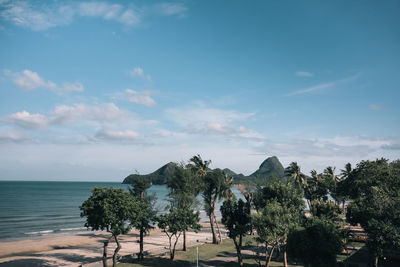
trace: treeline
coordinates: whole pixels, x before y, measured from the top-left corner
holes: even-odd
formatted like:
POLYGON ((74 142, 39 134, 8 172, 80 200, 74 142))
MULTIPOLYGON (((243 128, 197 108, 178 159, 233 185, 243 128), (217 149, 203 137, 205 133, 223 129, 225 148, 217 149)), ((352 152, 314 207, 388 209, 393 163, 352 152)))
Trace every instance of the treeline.
MULTIPOLYGON (((113 256, 114 267, 120 246, 117 236, 128 233, 132 228, 138 229, 140 246, 139 259, 144 258, 143 237, 156 225, 168 236, 170 260, 174 259, 176 246, 180 237, 183 236, 183 250, 186 250, 186 230, 200 231, 199 205, 203 205, 209 219, 213 244, 220 244, 222 236, 215 214, 217 200, 225 199, 221 207, 222 221, 228 231, 228 236, 233 239, 237 254, 239 267, 243 265, 242 251, 244 235, 255 235, 265 260, 258 257, 258 263, 269 266, 273 254, 277 251, 286 267, 288 257, 302 263, 306 266, 336 266, 336 255, 342 251, 349 236, 349 231, 344 227, 346 223, 360 224, 368 234, 367 245, 373 256, 375 267, 386 249, 400 249, 400 161, 390 162, 384 159, 373 161, 361 161, 353 170, 349 163, 337 176, 333 167, 328 167, 321 173, 312 170, 310 177, 303 174, 295 161, 285 169, 285 181, 274 181, 267 184, 245 184, 240 189, 246 201, 236 199, 231 190, 233 179, 222 170, 209 168, 211 160, 204 160, 198 155, 191 158, 187 163, 175 164, 174 174, 168 178, 169 202, 165 212, 158 216, 154 207, 155 196, 146 193, 152 182, 138 175, 131 182, 129 192, 121 189, 105 188, 94 188, 90 197, 81 205, 81 216, 86 218, 85 226, 94 230, 107 230, 118 245, 113 256), (203 203, 199 203, 197 195, 202 195, 203 203), (307 205, 309 212, 305 213, 307 205)), ((106 265, 108 239, 104 244, 103 264, 106 265)))

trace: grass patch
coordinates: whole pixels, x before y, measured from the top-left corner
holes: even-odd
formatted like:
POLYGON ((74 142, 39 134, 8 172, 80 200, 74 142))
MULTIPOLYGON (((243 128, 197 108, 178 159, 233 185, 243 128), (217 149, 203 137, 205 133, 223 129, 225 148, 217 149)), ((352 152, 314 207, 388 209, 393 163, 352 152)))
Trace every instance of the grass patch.
MULTIPOLYGON (((224 239, 219 245, 211 244, 207 244, 199 245, 199 263, 205 263, 205 261, 219 257, 232 257, 235 259, 228 262, 221 260, 217 260, 206 263, 212 266, 225 266, 223 267, 237 266, 236 250, 231 239, 224 239)), ((167 266, 165 267, 176 266, 180 267, 187 266, 196 266, 196 260, 197 256, 196 247, 190 247, 186 252, 182 251, 177 251, 173 262, 170 261, 168 257, 155 256, 150 258, 146 258, 140 262, 136 260, 131 263, 119 263, 117 267, 136 267, 159 266, 167 266)), ((244 266, 249 267, 257 267, 259 266, 254 259, 254 255, 251 255, 244 258, 244 266)), ((254 236, 246 236, 243 241, 244 247, 243 249, 247 249, 255 245, 254 236)), ((272 267, 284 266, 282 262, 276 262, 272 261, 270 265, 272 267)), ((304 265, 289 265, 291 267, 302 266, 304 265)))

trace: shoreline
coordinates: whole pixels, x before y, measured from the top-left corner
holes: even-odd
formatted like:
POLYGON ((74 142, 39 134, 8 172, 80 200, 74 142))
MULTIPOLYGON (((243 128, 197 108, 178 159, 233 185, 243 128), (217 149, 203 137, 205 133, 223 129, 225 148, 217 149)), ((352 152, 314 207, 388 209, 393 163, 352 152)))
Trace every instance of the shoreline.
MULTIPOLYGON (((103 251, 103 241, 111 235, 104 231, 90 231, 85 233, 69 235, 48 236, 14 241, 0 241, 0 265, 13 266, 45 265, 48 266, 70 266, 91 265, 95 264, 101 260, 103 251)), ((168 252, 168 237, 159 229, 155 227, 144 239, 144 249, 147 254, 154 255, 163 254, 168 252)), ((119 239, 122 247, 118 255, 121 257, 136 254, 139 250, 138 235, 138 231, 134 230, 128 234, 119 236, 119 239)), ((187 243, 188 247, 212 241, 212 237, 209 223, 201 223, 202 229, 198 234, 191 231, 187 232, 187 243)), ((108 248, 108 255, 112 256, 115 246, 115 242, 111 242, 108 248)), ((177 247, 178 251, 183 243, 183 239, 181 235, 177 247)), ((226 237, 225 230, 221 227, 222 237, 226 237)))

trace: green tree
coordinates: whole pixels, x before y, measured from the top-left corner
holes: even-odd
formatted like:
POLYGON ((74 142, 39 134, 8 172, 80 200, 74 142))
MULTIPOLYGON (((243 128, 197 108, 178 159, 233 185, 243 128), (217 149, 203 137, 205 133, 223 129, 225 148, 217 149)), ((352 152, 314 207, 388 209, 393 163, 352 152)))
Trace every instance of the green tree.
MULTIPOLYGON (((169 195, 171 199, 172 205, 179 208, 188 209, 194 209, 199 203, 196 197, 200 192, 202 185, 198 180, 198 176, 195 175, 190 167, 183 164, 177 165, 176 166, 175 174, 168 179, 167 184, 170 190, 169 195)), ((183 251, 186 251, 186 232, 184 229, 183 234, 183 251)))
POLYGON ((137 203, 133 197, 127 192, 122 189, 96 187, 91 190, 92 194, 80 207, 81 213, 81 217, 86 217, 85 227, 91 228, 91 230, 105 230, 111 233, 111 237, 104 242, 103 261, 103 266, 107 266, 107 247, 111 238, 114 238, 117 245, 113 255, 113 266, 116 267, 117 255, 121 247, 118 238, 119 235, 128 233, 131 229, 130 225, 126 223, 129 218, 131 218, 137 209, 137 203))
POLYGON ((378 266, 379 257, 381 257, 385 249, 400 249, 400 170, 395 163, 390 163, 385 159, 378 159, 374 161, 363 161, 359 163, 352 173, 349 183, 351 189, 352 201, 348 206, 346 217, 349 222, 353 224, 360 223, 368 236, 367 242, 367 246, 374 257, 374 265, 378 266))
POLYGON ((313 201, 317 200, 326 202, 328 199, 329 188, 331 183, 330 181, 331 177, 332 176, 324 174, 319 174, 314 170, 311 171, 311 175, 312 176, 307 179, 307 184, 304 191, 304 196, 307 200, 308 205, 311 210, 313 201))
POLYGON ((203 161, 199 155, 190 158, 191 164, 188 166, 202 179, 202 188, 201 190, 204 203, 205 210, 210 221, 210 225, 212 232, 213 244, 219 244, 221 241, 221 236, 219 233, 219 238, 217 239, 216 227, 218 227, 215 215, 215 209, 217 202, 217 200, 229 195, 231 195, 230 188, 233 184, 233 179, 229 179, 227 175, 223 171, 218 169, 214 170, 209 169, 209 165, 212 161, 203 161))
POLYGON ((173 260, 175 255, 176 245, 183 231, 191 229, 195 230, 196 232, 200 230, 201 226, 199 223, 200 219, 199 216, 199 212, 195 212, 191 209, 187 208, 179 208, 174 206, 170 206, 167 213, 163 214, 157 217, 158 226, 167 236, 169 240, 169 247, 170 259, 173 260))
POLYGON ((259 237, 258 241, 266 244, 266 251, 268 251, 268 245, 272 246, 270 255, 266 260, 266 264, 268 265, 273 252, 272 250, 278 247, 283 250, 283 256, 284 266, 287 267, 287 257, 286 252, 287 238, 290 230, 298 225, 304 216, 304 203, 301 191, 296 187, 290 183, 286 184, 279 182, 274 182, 258 190, 262 191, 257 194, 259 199, 257 200, 260 209, 256 216, 254 214, 254 227, 257 231, 259 237))
POLYGON ((256 230, 258 235, 257 240, 259 242, 265 244, 266 252, 266 258, 265 262, 267 267, 270 265, 270 262, 275 249, 285 246, 286 242, 290 229, 297 225, 298 221, 295 215, 291 213, 291 209, 285 208, 282 204, 275 200, 268 201, 261 211, 253 215, 253 225, 256 230), (268 254, 268 249, 269 245, 271 248, 268 254))
POLYGON ((237 253, 238 260, 239 266, 243 266, 243 260, 241 252, 242 246, 242 240, 244 235, 248 234, 251 228, 251 219, 249 210, 249 205, 246 205, 243 200, 236 201, 234 196, 222 202, 223 204, 220 209, 222 216, 222 222, 228 230, 229 237, 233 240, 237 253))
POLYGON ((340 207, 333 202, 329 200, 325 202, 326 201, 320 200, 313 200, 311 203, 311 207, 310 211, 313 216, 318 217, 321 219, 326 220, 332 222, 339 222, 342 220, 338 217, 341 213, 340 207))
POLYGON ((302 261, 306 267, 310 266, 315 267, 323 267, 336 266, 336 255, 340 253, 344 248, 343 235, 338 225, 329 221, 321 219, 317 217, 312 217, 307 220, 304 227, 300 227, 292 231, 291 232, 288 237, 288 244, 287 249, 290 256, 302 261))
POLYGON ((306 175, 305 175, 301 172, 300 167, 297 163, 298 162, 293 162, 286 168, 285 169, 284 174, 287 179, 288 182, 291 183, 295 184, 299 189, 304 189, 304 188, 306 185, 306 175))
POLYGON ((139 176, 134 176, 131 181, 131 186, 129 190, 136 199, 138 203, 138 208, 135 214, 130 219, 131 225, 135 228, 139 230, 139 250, 138 259, 141 260, 144 258, 144 235, 148 234, 150 230, 154 228, 153 225, 157 211, 154 208, 154 204, 156 200, 155 195, 148 195, 146 191, 151 185, 151 181, 143 177, 139 176))

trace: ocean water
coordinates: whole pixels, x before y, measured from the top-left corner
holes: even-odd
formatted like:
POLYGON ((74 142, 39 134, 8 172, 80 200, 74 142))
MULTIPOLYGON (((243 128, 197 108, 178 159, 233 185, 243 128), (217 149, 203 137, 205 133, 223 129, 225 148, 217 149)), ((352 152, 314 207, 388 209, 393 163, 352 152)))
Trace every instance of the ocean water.
MULTIPOLYGON (((84 226, 85 218, 80 218, 80 211, 79 207, 91 194, 90 190, 96 186, 128 189, 128 186, 120 183, 102 182, 58 182, 36 181, 0 181, 0 241, 6 241, 22 239, 35 238, 42 236, 77 233, 87 231, 84 226)), ((156 193, 157 199, 156 206, 161 212, 168 203, 167 199, 168 189, 166 186, 154 185, 149 188, 148 193, 156 193)), ((200 210, 202 221, 207 220, 204 210, 200 210)), ((236 188, 232 188, 235 194, 240 197, 240 194, 236 188)), ((216 215, 220 216, 218 207, 216 215)))

